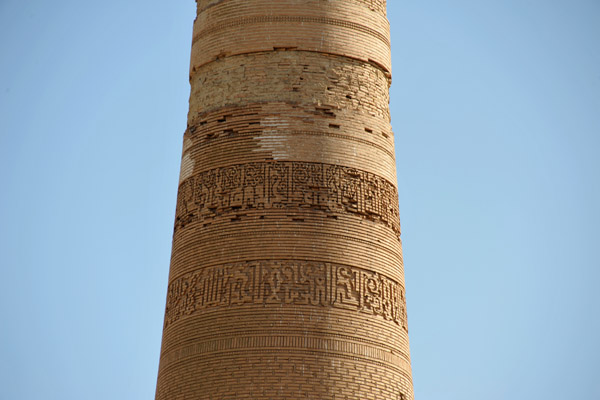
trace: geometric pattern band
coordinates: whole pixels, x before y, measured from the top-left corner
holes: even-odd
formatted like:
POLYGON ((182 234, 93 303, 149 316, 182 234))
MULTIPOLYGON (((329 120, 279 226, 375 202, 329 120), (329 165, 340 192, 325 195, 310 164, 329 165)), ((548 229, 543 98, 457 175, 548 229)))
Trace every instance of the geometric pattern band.
POLYGON ((387 368, 391 368, 404 376, 410 369, 410 362, 407 354, 398 350, 394 351, 378 346, 356 342, 356 337, 345 338, 340 340, 336 335, 318 336, 312 336, 309 332, 299 336, 293 334, 261 336, 249 335, 227 337, 220 337, 215 339, 196 342, 167 352, 161 355, 160 361, 163 368, 167 369, 170 364, 189 358, 200 355, 206 358, 216 355, 227 353, 242 352, 249 355, 258 352, 264 354, 284 348, 288 351, 298 351, 304 353, 310 352, 332 356, 352 357, 354 360, 359 359, 364 362, 379 364, 387 368))
POLYGON ((389 226, 399 237, 400 231, 398 200, 398 193, 394 184, 379 176, 363 170, 338 165, 312 162, 282 161, 268 161, 233 165, 204 171, 185 179, 180 185, 178 193, 177 212, 175 220, 175 231, 193 222, 209 222, 226 214, 241 214, 245 211, 267 209, 308 209, 319 210, 329 215, 352 214, 389 226))
POLYGON ((350 21, 324 17, 289 15, 260 15, 256 16, 237 18, 224 21, 220 21, 216 24, 207 27, 201 30, 193 37, 192 44, 194 44, 199 40, 218 32, 230 28, 254 24, 271 24, 278 23, 282 24, 297 23, 303 24, 308 23, 330 25, 350 29, 371 35, 384 43, 389 48, 390 42, 387 36, 367 26, 350 21))

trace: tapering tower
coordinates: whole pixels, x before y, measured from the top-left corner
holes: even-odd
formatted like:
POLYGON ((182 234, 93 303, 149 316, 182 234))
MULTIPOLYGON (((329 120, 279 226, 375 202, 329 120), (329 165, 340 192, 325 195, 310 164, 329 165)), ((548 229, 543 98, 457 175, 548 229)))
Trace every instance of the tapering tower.
POLYGON ((205 399, 300 399, 413 400, 393 140, 388 103, 391 79, 390 40, 385 0, 198 0, 190 70, 191 94, 187 129, 185 133, 156 400, 205 399))

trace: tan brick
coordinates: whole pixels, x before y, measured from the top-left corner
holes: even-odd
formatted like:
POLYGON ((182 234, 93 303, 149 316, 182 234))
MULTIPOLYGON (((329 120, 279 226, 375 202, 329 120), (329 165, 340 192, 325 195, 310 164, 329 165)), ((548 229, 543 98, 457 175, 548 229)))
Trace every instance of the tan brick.
POLYGON ((156 400, 192 399, 413 399, 393 139, 388 105, 391 76, 388 21, 385 16, 385 0, 198 0, 198 12, 194 27, 190 74, 191 92, 187 127, 185 132, 156 400))

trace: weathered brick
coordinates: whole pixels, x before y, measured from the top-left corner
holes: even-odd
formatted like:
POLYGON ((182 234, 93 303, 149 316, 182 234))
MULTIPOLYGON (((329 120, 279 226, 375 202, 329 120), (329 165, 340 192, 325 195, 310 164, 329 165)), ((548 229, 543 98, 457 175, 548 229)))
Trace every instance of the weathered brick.
POLYGON ((306 399, 413 400, 410 365, 393 137, 388 104, 391 75, 388 21, 385 16, 385 0, 198 0, 198 12, 194 27, 190 75, 191 90, 188 126, 185 132, 156 400, 203 399, 306 399))

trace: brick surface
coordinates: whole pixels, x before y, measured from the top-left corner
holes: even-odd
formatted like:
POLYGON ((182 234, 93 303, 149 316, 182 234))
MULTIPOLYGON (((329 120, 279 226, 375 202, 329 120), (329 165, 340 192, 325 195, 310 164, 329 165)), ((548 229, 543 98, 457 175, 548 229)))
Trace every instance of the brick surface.
POLYGON ((402 399, 413 400, 393 141, 388 104, 391 78, 389 31, 383 0, 198 0, 190 70, 191 95, 187 129, 185 133, 156 399, 402 399))

